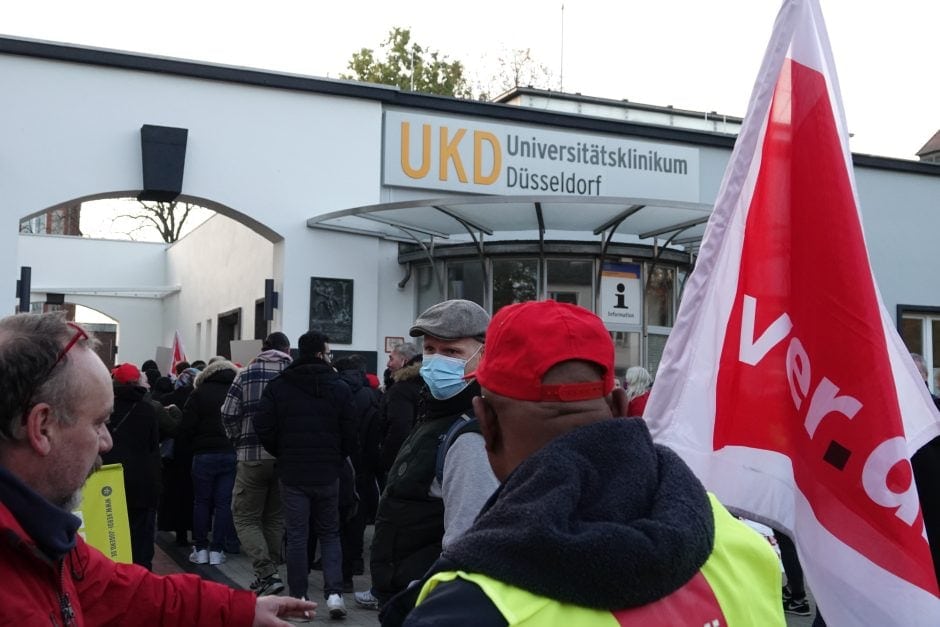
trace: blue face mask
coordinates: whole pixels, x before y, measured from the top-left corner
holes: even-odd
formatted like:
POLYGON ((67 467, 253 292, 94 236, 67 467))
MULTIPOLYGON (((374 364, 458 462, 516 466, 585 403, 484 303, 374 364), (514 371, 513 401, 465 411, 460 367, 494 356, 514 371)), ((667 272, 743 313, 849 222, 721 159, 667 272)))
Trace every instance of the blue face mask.
MULTIPOLYGON (((420 371, 421 376, 426 383, 432 396, 436 399, 443 400, 452 398, 461 392, 469 385, 470 381, 463 379, 467 360, 437 354, 425 356, 420 371)), ((483 345, 469 358, 472 359, 483 345)))

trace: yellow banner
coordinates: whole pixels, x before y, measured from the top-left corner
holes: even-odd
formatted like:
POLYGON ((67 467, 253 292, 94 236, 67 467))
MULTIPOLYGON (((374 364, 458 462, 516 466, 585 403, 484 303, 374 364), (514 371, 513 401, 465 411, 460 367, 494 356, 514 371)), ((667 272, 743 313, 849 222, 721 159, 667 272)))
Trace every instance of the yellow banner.
POLYGON ((116 562, 132 563, 131 543, 124 482, 123 468, 121 464, 105 465, 89 477, 83 488, 83 500, 79 510, 72 512, 82 520, 79 532, 88 544, 97 548, 116 562))

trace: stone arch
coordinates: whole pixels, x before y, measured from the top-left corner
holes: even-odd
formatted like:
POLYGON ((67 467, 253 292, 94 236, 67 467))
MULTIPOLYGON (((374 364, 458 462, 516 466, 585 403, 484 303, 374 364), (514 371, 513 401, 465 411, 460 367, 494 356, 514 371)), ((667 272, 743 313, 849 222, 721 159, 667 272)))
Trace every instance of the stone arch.
MULTIPOLYGON (((278 256, 283 253, 283 237, 272 228, 238 210, 223 203, 191 195, 181 195, 178 200, 208 208, 216 213, 205 222, 214 222, 212 229, 225 235, 208 236, 197 232, 205 228, 202 224, 175 243, 112 240, 20 233, 17 249, 17 265, 32 267, 31 300, 43 302, 47 293, 64 294, 67 301, 100 311, 120 322, 117 360, 138 363, 154 357, 156 347, 170 345, 175 332, 180 329, 195 356, 215 352, 213 322, 219 312, 242 309, 243 339, 251 339, 255 334, 253 323, 259 298, 264 297, 264 278, 280 279, 277 269, 283 267, 278 256), (219 241, 233 240, 234 257, 216 265, 227 268, 239 263, 259 275, 257 280, 250 279, 249 273, 231 275, 232 287, 219 290, 206 289, 198 257, 202 250, 210 250, 219 241), (250 283, 250 290, 238 284, 245 281, 250 283), (196 244, 187 240, 192 237, 203 242, 196 244), (194 302, 202 308, 198 312, 193 309, 194 302), (200 330, 198 320, 206 325, 200 330)), ((35 216, 95 200, 136 197, 137 190, 118 190, 88 195, 59 202, 26 216, 35 216)))

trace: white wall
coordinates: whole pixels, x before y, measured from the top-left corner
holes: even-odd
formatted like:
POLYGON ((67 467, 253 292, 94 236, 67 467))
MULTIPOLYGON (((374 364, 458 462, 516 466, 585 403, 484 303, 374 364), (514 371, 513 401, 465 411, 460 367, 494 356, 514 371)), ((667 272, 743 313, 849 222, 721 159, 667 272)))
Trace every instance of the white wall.
POLYGON ((17 259, 6 251, 14 249, 18 218, 78 198, 120 192, 133 197, 141 187, 140 126, 148 124, 187 128, 189 132, 182 192, 188 197, 208 200, 267 227, 274 241, 284 237, 289 244, 275 247, 275 267, 283 305, 274 324, 293 337, 306 330, 311 271, 322 258, 318 237, 310 234, 305 221, 314 214, 379 202, 380 172, 381 103, 376 102, 135 71, 0 54, 0 84, 18 86, 5 92, 0 117, 0 190, 0 224, 8 225, 0 231, 0 260, 8 270, 0 279, 0 298, 6 298, 10 311, 14 300, 17 259))
POLYGON ((224 216, 216 215, 168 248, 166 260, 167 273, 171 281, 182 285, 180 292, 166 299, 166 319, 176 327, 164 329, 164 346, 171 345, 174 332, 179 329, 189 360, 200 359, 207 360, 217 353, 216 341, 217 315, 236 309, 241 309, 241 339, 254 339, 255 302, 264 297, 264 279, 273 278, 274 244, 244 226, 224 216), (213 319, 212 336, 207 336, 206 319, 213 319), (202 324, 202 342, 197 342, 196 323, 202 324))
POLYGON ((870 168, 855 168, 866 242, 876 281, 891 317, 896 317, 896 305, 901 304, 934 307, 940 307, 940 273, 937 269, 938 236, 940 236, 940 178, 931 176, 887 172, 870 168))
POLYGON ((32 267, 31 285, 33 302, 44 301, 46 292, 66 293, 66 302, 80 304, 104 313, 118 321, 118 360, 138 363, 154 357, 154 349, 163 340, 163 295, 175 286, 166 279, 165 244, 104 240, 60 236, 20 234, 14 243, 17 264, 32 267))

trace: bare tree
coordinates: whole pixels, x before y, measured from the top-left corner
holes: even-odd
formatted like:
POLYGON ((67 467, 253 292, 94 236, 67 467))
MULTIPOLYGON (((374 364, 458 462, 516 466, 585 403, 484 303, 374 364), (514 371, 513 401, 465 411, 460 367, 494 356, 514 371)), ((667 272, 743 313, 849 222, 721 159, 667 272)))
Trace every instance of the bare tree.
POLYGON ((501 51, 495 62, 497 69, 495 74, 485 76, 483 80, 479 81, 477 92, 479 100, 489 100, 515 87, 531 87, 540 89, 549 90, 553 88, 554 78, 550 69, 535 58, 532 54, 531 49, 513 49, 501 51))
POLYGON ((172 243, 178 240, 184 225, 191 212, 197 205, 176 201, 138 201, 139 209, 115 217, 117 218, 127 218, 135 221, 139 225, 129 231, 128 235, 150 227, 155 228, 165 243, 172 243))

